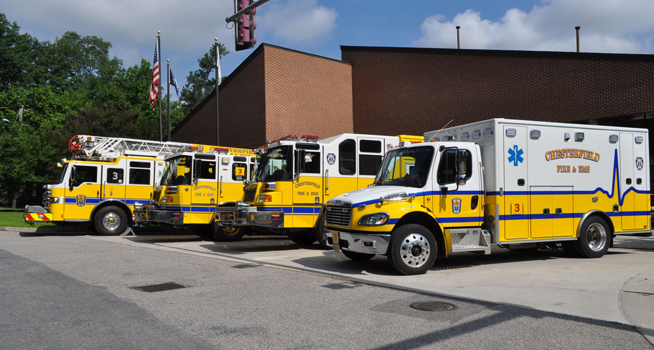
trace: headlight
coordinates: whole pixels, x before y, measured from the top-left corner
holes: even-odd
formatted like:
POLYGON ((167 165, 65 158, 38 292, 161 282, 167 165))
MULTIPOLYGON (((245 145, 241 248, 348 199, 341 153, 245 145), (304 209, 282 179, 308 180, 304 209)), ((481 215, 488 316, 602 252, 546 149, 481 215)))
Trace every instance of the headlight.
POLYGON ((365 215, 359 220, 358 224, 360 225, 373 226, 380 225, 384 225, 389 222, 390 218, 389 214, 385 213, 374 213, 376 214, 371 214, 365 215))

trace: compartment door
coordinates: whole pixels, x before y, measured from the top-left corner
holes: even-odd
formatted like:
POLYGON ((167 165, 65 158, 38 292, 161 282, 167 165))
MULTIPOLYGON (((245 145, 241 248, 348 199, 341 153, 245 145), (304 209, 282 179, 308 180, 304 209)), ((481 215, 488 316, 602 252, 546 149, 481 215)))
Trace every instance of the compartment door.
POLYGON ((634 181, 633 185, 634 189, 635 207, 636 215, 634 228, 640 230, 646 230, 650 228, 650 222, 651 208, 649 202, 649 182, 648 184, 650 166, 648 157, 647 146, 647 134, 634 134, 634 140, 643 141, 639 143, 635 141, 634 146, 634 164, 635 168, 634 173, 634 181))
POLYGON ((499 216, 503 219, 503 228, 504 238, 507 240, 527 239, 529 236, 530 226, 530 202, 528 178, 527 136, 527 127, 515 126, 504 126, 503 131, 503 141, 504 145, 502 153, 504 160, 504 214, 499 216))
POLYGON ((621 226, 623 230, 631 230, 635 228, 635 192, 633 191, 635 162, 634 151, 634 135, 630 133, 620 133, 619 182, 619 192, 615 199, 621 201, 621 226))
POLYGON ((530 187, 530 203, 531 211, 530 220, 531 238, 538 239, 552 237, 553 227, 553 216, 552 203, 553 205, 552 187, 539 187, 530 187))

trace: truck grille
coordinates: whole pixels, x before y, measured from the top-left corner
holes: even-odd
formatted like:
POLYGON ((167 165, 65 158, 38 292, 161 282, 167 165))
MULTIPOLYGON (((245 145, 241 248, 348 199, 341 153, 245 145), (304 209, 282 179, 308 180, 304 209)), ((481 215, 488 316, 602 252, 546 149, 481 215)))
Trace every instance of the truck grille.
POLYGON ((351 208, 343 206, 326 206, 326 223, 329 225, 335 225, 347 227, 350 225, 352 210, 351 208))
POLYGON ((248 203, 254 202, 257 190, 257 188, 255 187, 253 188, 248 188, 246 192, 245 193, 244 200, 247 204, 248 203))

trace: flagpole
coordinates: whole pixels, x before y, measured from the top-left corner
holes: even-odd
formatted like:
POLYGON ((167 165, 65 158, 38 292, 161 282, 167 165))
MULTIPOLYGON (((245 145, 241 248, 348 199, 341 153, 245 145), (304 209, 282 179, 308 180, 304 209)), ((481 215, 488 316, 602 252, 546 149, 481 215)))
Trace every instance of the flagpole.
POLYGON ((169 59, 167 59, 167 131, 168 129, 167 137, 167 141, 171 141, 171 137, 170 110, 170 66, 169 59))
MULTIPOLYGON (((161 93, 161 79, 159 79, 158 86, 158 96, 157 96, 159 100, 159 120, 160 124, 159 126, 160 142, 163 142, 163 129, 162 108, 161 93)), ((160 35, 161 31, 158 31, 157 39, 158 53, 158 57, 160 63, 161 58, 160 35)))
POLYGON ((216 50, 216 90, 215 88, 216 94, 216 145, 220 145, 220 131, 219 110, 219 87, 221 78, 220 65, 220 52, 217 38, 215 38, 216 50))

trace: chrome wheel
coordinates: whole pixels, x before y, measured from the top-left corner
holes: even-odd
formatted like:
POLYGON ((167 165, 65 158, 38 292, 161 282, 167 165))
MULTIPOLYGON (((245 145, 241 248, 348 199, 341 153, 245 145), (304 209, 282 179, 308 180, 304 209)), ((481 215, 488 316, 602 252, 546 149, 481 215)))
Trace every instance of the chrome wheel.
POLYGON ((408 266, 415 268, 423 266, 429 259, 431 252, 431 248, 427 238, 420 234, 413 233, 406 236, 402 241, 400 251, 402 261, 408 266))
POLYGON ((113 212, 110 212, 105 215, 104 215, 102 219, 102 223, 103 227, 109 230, 115 230, 119 227, 121 226, 121 220, 120 216, 113 212))
POLYGON ((603 225, 599 223, 592 223, 587 229, 585 233, 586 237, 586 241, 589 249, 596 252, 602 251, 605 247, 608 241, 607 236, 607 232, 603 225))

